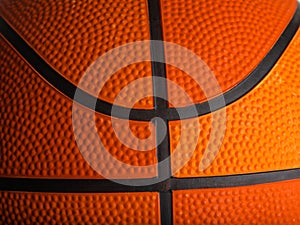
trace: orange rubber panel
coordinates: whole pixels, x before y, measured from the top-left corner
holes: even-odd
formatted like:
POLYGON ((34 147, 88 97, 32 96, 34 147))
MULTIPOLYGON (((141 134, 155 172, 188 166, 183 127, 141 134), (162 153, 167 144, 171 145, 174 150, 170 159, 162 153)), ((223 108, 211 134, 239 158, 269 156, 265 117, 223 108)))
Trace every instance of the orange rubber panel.
POLYGON ((300 224, 300 179, 297 180, 251 186, 228 188, 222 188, 195 190, 173 191, 173 213, 174 225, 185 225, 232 224, 234 225, 239 224, 248 225, 252 224, 263 225, 275 225, 279 224, 290 225, 296 225, 300 224))
MULTIPOLYGON (((62 2, 58 1, 37 0, 37 1, 26 0, 22 1, 14 0, 4 0, 0 2, 0 14, 41 57, 63 76, 76 85, 87 70, 96 59, 116 47, 132 42, 150 39, 148 12, 146 0, 112 0, 90 1, 86 0, 80 1, 67 0, 62 2)), ((131 82, 139 78, 151 76, 151 62, 140 62, 121 69, 107 80, 101 80, 101 75, 98 76, 97 81, 93 80, 82 86, 84 90, 94 95, 100 92, 99 87, 99 82, 104 82, 105 84, 99 96, 103 100, 112 103, 115 99, 121 89, 131 82)), ((140 85, 130 92, 131 97, 144 90, 152 90, 152 84, 148 82, 138 84, 140 85)), ((135 57, 139 54, 149 54, 150 59, 150 48, 145 47, 138 51, 128 51, 128 57, 135 57)), ((135 105, 136 108, 153 108, 153 99, 150 98, 135 105)), ((108 68, 117 60, 122 60, 122 57, 116 57, 104 66, 108 68)))
MULTIPOLYGON (((72 101, 58 92, 43 80, 0 38, 0 72, 1 76, 0 87, 0 141, 0 176, 17 177, 21 176, 30 177, 80 178, 87 178, 91 177, 102 178, 90 166, 83 157, 75 141, 72 123, 72 101)), ((137 151, 126 146, 134 146, 137 137, 146 139, 150 134, 149 123, 144 122, 130 121, 130 128, 133 133, 132 137, 124 132, 117 137, 114 130, 124 130, 124 121, 114 121, 114 128, 110 117, 95 113, 95 119, 89 118, 94 123, 98 134, 107 150, 115 159, 130 165, 139 166, 142 173, 150 177, 156 176, 156 169, 151 167, 150 169, 142 167, 156 163, 156 151, 155 147, 151 149, 145 147, 144 151, 137 151), (130 145, 122 143, 119 136, 127 141, 130 145)), ((107 158, 97 158, 97 149, 93 149, 93 140, 83 127, 79 132, 80 138, 90 149, 88 155, 89 159, 98 162, 102 169, 106 169, 113 176, 121 176, 128 172, 119 167, 115 167, 107 158)), ((86 108, 78 109, 79 120, 86 119, 86 108)))
POLYGON ((223 117, 224 112, 219 111, 203 116, 198 119, 191 119, 183 129, 181 126, 181 121, 172 121, 169 125, 170 129, 171 151, 174 152, 177 146, 183 146, 177 148, 179 153, 183 155, 172 161, 173 168, 182 163, 180 159, 185 157, 188 152, 193 152, 190 159, 186 165, 176 173, 177 177, 211 176, 248 173, 298 168, 300 167, 300 159, 299 155, 300 143, 300 106, 299 102, 300 96, 300 29, 281 58, 271 71, 262 82, 246 95, 232 104, 226 107, 226 118, 223 117), (200 133, 194 138, 194 131, 200 125, 200 133), (226 127, 224 135, 220 131, 224 123, 226 127), (197 147, 192 147, 196 139, 197 147), (217 129, 212 133, 213 126, 217 129), (214 115, 214 121, 212 121, 212 115, 214 115), (221 140, 222 144, 218 145, 221 140))
MULTIPOLYGON (((283 32, 292 18, 297 6, 297 0, 255 0, 237 1, 193 0, 161 0, 163 32, 163 37, 164 41, 175 43, 187 48, 199 56, 207 65, 214 74, 220 85, 221 90, 224 92, 230 89, 240 82, 257 66, 270 50, 283 32)), ((220 94, 209 80, 203 80, 203 71, 193 71, 196 75, 195 79, 202 84, 202 88, 205 88, 207 96, 204 95, 203 91, 193 79, 182 71, 167 64, 167 78, 182 87, 195 103, 206 101, 206 97, 210 98, 220 94)), ((169 96, 177 96, 172 104, 178 106, 185 106, 189 104, 174 85, 169 85, 169 96)), ((185 62, 189 65, 195 65, 196 62, 187 59, 185 55, 171 54, 166 53, 167 60, 173 58, 185 62)))
POLYGON ((97 194, 65 194, 43 193, 30 193, 8 192, 0 192, 1 199, 0 210, 0 224, 88 224, 109 224, 113 225, 117 224, 124 225, 140 225, 151 224, 155 225, 160 224, 159 219, 159 198, 158 193, 119 193, 97 194))

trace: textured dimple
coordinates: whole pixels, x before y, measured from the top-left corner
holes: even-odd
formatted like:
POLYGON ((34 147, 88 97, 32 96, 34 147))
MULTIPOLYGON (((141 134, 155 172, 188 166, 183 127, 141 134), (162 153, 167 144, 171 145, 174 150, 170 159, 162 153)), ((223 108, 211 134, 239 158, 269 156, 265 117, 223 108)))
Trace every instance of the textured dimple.
MULTIPOLYGON (((88 0, 80 1, 67 0, 62 2, 60 1, 45 1, 41 0, 33 1, 28 0, 18 1, 13 0, 9 1, 4 0, 0 2, 0 13, 24 39, 28 43, 52 66, 60 73, 76 85, 92 63, 98 58, 112 49, 125 44, 137 41, 148 40, 150 36, 147 12, 147 5, 145 0, 130 0, 126 1, 118 0, 110 0, 92 1, 88 0)), ((133 80, 144 77, 151 76, 151 65, 148 61, 131 65, 120 70, 109 79, 99 95, 101 99, 112 103, 120 89, 124 87, 133 80)), ((99 83, 94 80, 90 80, 87 84, 81 87, 85 90, 93 94, 98 93, 99 83)), ((141 47, 139 51, 128 51, 126 57, 136 57, 137 54, 150 54, 149 47, 141 47)), ((134 96, 141 91, 145 89, 152 90, 150 83, 140 83, 141 85, 136 89, 131 91, 130 96, 134 96)), ((154 104, 151 97, 146 101, 142 101, 136 104, 136 108, 152 108, 154 104)), ((104 66, 108 67, 113 63, 122 59, 120 55, 104 66)), ((101 75, 97 78, 104 83, 106 80, 102 81, 101 75)))
MULTIPOLYGON (((1 39, 0 42, 0 72, 1 76, 0 89, 0 126, 1 130, 0 137, 1 142, 0 161, 0 176, 8 176, 49 177, 65 178, 86 177, 100 177, 89 165, 82 156, 76 144, 72 124, 72 101, 59 93, 44 81, 1 39)), ((120 142, 115 133, 113 128, 111 118, 98 113, 95 116, 95 122, 98 133, 108 152, 118 160, 130 165, 141 166, 152 165, 156 162, 156 153, 155 149, 148 149, 144 145, 146 151, 137 151, 132 149, 120 142)), ((116 167, 105 158, 99 159, 94 157, 92 149, 95 149, 93 142, 88 133, 83 127, 80 131, 81 138, 91 150, 88 155, 89 160, 98 160, 101 165, 108 170, 111 171, 111 175, 117 175, 121 176, 128 172, 116 167)), ((123 137, 129 144, 134 143, 134 137, 144 138, 139 133, 149 136, 149 123, 131 121, 131 130, 135 136, 129 136, 128 133, 123 133, 123 137)), ((156 172, 154 168, 148 169, 139 168, 151 177, 155 176, 156 172)), ((86 109, 82 108, 77 112, 81 117, 86 119, 85 114, 86 109)), ((124 124, 115 120, 115 127, 119 127, 124 124)))
POLYGON ((269 225, 296 225, 300 223, 300 215, 299 211, 300 205, 300 179, 291 181, 266 184, 242 187, 227 188, 205 189, 174 191, 173 196, 173 216, 175 225, 186 225, 215 224, 222 225, 220 224, 269 225))
POLYGON ((159 218, 158 193, 123 193, 91 194, 65 194, 43 193, 29 193, 7 192, 0 192, 1 199, 0 210, 0 224, 85 224, 91 225, 96 224, 142 225, 146 224, 153 225, 159 224, 159 218))
MULTIPOLYGON (((211 132, 212 115, 210 114, 200 117, 198 123, 194 120, 188 125, 196 127, 200 125, 200 132, 197 146, 190 160, 175 176, 181 177, 208 176, 238 174, 286 169, 295 168, 299 168, 300 164, 299 150, 300 148, 300 110, 299 106, 300 92, 300 56, 299 52, 300 46, 300 30, 296 35, 281 58, 272 70, 261 83, 245 96, 232 104, 226 107, 227 118, 225 122, 219 111, 214 113, 215 125, 219 126, 226 122, 226 129, 222 145, 219 150, 218 144, 222 137, 218 132, 213 134, 211 132), (205 159, 208 163, 212 161, 211 165, 203 171, 200 170, 200 162, 205 162, 205 159), (208 158, 203 159, 204 153, 207 149, 218 152, 214 159, 214 154, 207 154, 208 158), (208 144, 210 135, 212 135, 211 142, 208 144)), ((172 121, 170 124, 171 151, 173 152, 180 140, 181 145, 190 150, 194 142, 190 134, 184 134, 185 128, 181 128, 180 121, 172 121), (179 134, 183 130, 183 135, 179 134)), ((173 161, 173 167, 181 163, 180 159, 185 157, 183 156, 173 161)), ((184 149, 181 154, 185 154, 184 149)))
MULTIPOLYGON (((161 0, 163 32, 164 41, 175 43, 185 47, 189 49, 200 57, 207 65, 214 74, 223 92, 229 90, 246 77, 261 61, 273 46, 286 27, 295 12, 297 2, 294 0, 260 0, 238 1, 192 0, 161 0)), ((201 102, 216 95, 220 94, 219 90, 215 88, 214 83, 209 80, 203 80, 203 71, 193 71, 196 75, 195 79, 202 84, 201 87, 188 75, 182 71, 167 64, 167 78, 184 88, 187 93, 195 103, 201 102), (205 88, 206 97, 203 92, 204 87, 205 88)), ((176 96, 176 102, 172 102, 174 105, 183 106, 190 104, 184 100, 179 90, 169 85, 169 96, 176 96)), ((175 52, 166 54, 166 58, 181 58, 178 60, 185 61, 192 67, 195 63, 184 56, 175 52)))

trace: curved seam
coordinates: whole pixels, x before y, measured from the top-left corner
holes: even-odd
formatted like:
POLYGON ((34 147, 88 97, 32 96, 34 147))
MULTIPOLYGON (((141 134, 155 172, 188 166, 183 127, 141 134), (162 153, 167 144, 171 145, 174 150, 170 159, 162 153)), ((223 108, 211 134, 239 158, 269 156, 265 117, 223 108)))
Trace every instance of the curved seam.
MULTIPOLYGON (((269 73, 272 68, 278 61, 293 38, 299 27, 300 21, 300 8, 298 3, 297 10, 287 27, 267 55, 255 69, 242 81, 233 88, 223 94, 226 105, 222 104, 221 97, 216 97, 206 102, 195 104, 198 113, 197 117, 213 112, 231 104, 245 95, 258 85, 263 78, 269 73)), ((73 100, 74 94, 77 88, 74 84, 61 75, 39 56, 13 29, 1 16, 0 21, 0 30, 4 38, 15 48, 18 53, 22 55, 27 62, 46 80, 59 91, 73 100)), ((126 116, 130 112, 130 118, 128 119, 139 121, 149 121, 158 115, 156 109, 132 109, 120 106, 114 106, 118 110, 114 110, 114 114, 111 113, 112 104, 102 100, 91 95, 80 89, 77 90, 81 93, 83 97, 79 103, 88 108, 93 109, 94 107, 93 103, 96 98, 97 100, 95 111, 103 114, 122 119, 127 119, 126 116)), ((192 118, 196 115, 190 114, 192 106, 185 106, 187 107, 173 108, 167 108, 165 113, 168 121, 192 118), (181 114, 181 118, 177 116, 181 114)))

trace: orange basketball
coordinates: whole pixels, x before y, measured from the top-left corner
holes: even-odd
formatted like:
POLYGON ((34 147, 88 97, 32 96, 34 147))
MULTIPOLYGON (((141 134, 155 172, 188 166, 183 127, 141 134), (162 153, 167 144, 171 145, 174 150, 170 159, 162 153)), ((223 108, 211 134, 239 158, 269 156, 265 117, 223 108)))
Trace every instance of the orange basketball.
POLYGON ((238 0, 234 1, 208 0, 67 0, 63 1, 29 0, 0 0, 0 87, 0 197, 0 224, 118 224, 135 225, 158 224, 162 225, 239 224, 300 225, 300 9, 296 0, 238 0))

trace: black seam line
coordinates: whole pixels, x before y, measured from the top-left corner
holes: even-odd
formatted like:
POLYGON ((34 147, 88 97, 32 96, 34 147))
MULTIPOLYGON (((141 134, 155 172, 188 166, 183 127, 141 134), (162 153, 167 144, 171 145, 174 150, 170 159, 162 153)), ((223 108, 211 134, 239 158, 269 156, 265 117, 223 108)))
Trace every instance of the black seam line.
MULTIPOLYGON (((294 36, 300 25, 300 8, 298 3, 297 9, 289 24, 276 43, 266 56, 261 62, 245 79, 230 90, 223 94, 227 106, 242 97, 254 88, 269 72, 279 59, 294 36)), ((12 29, 4 19, 0 16, 0 33, 29 64, 46 80, 54 87, 71 99, 73 99, 75 91, 77 87, 61 75, 48 64, 19 36, 17 32, 12 29)), ((219 96, 209 101, 211 104, 207 102, 196 104, 196 107, 198 114, 194 116, 194 106, 189 106, 175 109, 171 108, 166 109, 165 115, 169 121, 181 119, 186 119, 207 114, 207 113, 212 112, 224 107, 222 97, 219 96), (181 114, 181 118, 177 116, 181 114)), ((130 112, 130 119, 140 121, 149 121, 157 115, 155 110, 131 109, 120 106, 115 106, 117 110, 114 110, 114 115, 111 114, 112 104, 99 99, 97 101, 95 110, 100 113, 122 119, 126 119, 126 115, 130 112)), ((95 97, 80 89, 82 99, 79 103, 89 108, 94 109, 94 105, 91 103, 95 102, 95 97)), ((153 19, 150 23, 157 23, 157 20, 153 19)))
POLYGON ((164 137, 161 143, 158 144, 156 148, 158 164, 158 177, 165 181, 162 182, 165 189, 161 189, 159 194, 160 196, 159 200, 160 208, 160 221, 161 225, 169 225, 173 224, 172 217, 172 194, 170 191, 166 192, 169 187, 169 177, 171 177, 171 170, 169 138, 169 129, 167 117, 168 99, 166 75, 166 68, 165 63, 160 63, 165 61, 164 45, 162 41, 163 39, 163 34, 161 20, 160 0, 148 0, 148 8, 151 40, 157 40, 161 42, 151 43, 150 50, 151 48, 152 68, 152 80, 155 112, 160 118, 155 120, 156 129, 156 140, 158 141, 162 137, 164 137), (162 62, 157 62, 154 60, 160 58, 162 62))
POLYGON ((172 196, 172 192, 170 191, 166 192, 161 192, 159 193, 160 201, 160 217, 161 225, 169 225, 173 224, 173 209, 172 196))
POLYGON ((261 82, 271 70, 278 61, 286 49, 296 33, 299 27, 300 23, 300 7, 299 2, 296 11, 293 17, 288 25, 278 40, 269 52, 253 71, 242 81, 234 87, 220 96, 214 98, 206 102, 195 104, 195 106, 191 106, 179 108, 168 108, 168 116, 171 120, 175 120, 192 118, 196 116, 201 116, 218 110, 224 107, 224 99, 225 101, 225 107, 231 104, 247 94, 261 82), (193 108, 195 107, 199 115, 195 115, 193 108), (177 115, 182 115, 180 117, 177 115))
POLYGON ((150 121, 155 115, 155 110, 132 109, 116 105, 114 105, 115 109, 112 115, 112 104, 97 98, 93 96, 81 89, 76 86, 71 82, 67 79, 61 75, 39 56, 18 34, 1 16, 0 18, 0 33, 23 58, 31 67, 35 70, 49 83, 55 88, 62 93, 68 97, 73 100, 77 88, 77 90, 80 97, 75 100, 82 105, 90 109, 95 109, 95 111, 100 113, 122 119, 127 119, 126 115, 130 115, 130 119, 141 121, 150 121))
MULTIPOLYGON (((100 193, 131 192, 158 192, 163 193, 178 190, 206 189, 211 188, 220 188, 239 187, 263 184, 300 179, 300 168, 296 169, 247 174, 209 177, 185 178, 171 178, 164 182, 159 182, 151 185, 143 186, 131 186, 119 184, 109 180, 93 179, 67 179, 33 178, 0 178, 0 191, 10 191, 33 192, 68 193, 100 193)), ((132 179, 130 182, 134 184, 132 179)))
MULTIPOLYGON (((168 106, 168 100, 166 76, 166 69, 164 63, 157 62, 153 61, 159 57, 164 61, 164 47, 163 42, 155 42, 155 46, 151 44, 152 69, 152 73, 154 101, 155 113, 160 119, 155 121, 156 125, 156 131, 157 141, 161 136, 165 137, 162 141, 157 147, 157 157, 159 162, 160 162, 166 159, 170 156, 169 143, 169 135, 168 122, 166 117, 166 113, 168 106), (162 126, 166 126, 166 132, 162 133, 163 129, 162 126)), ((148 5, 150 29, 151 40, 157 40, 162 41, 162 29, 160 20, 160 4, 159 0, 149 0, 148 5)), ((171 177, 171 172, 170 168, 165 167, 170 167, 170 163, 165 163, 163 168, 158 168, 160 175, 164 177, 171 177), (162 173, 168 173, 166 174, 160 174, 162 173)))

